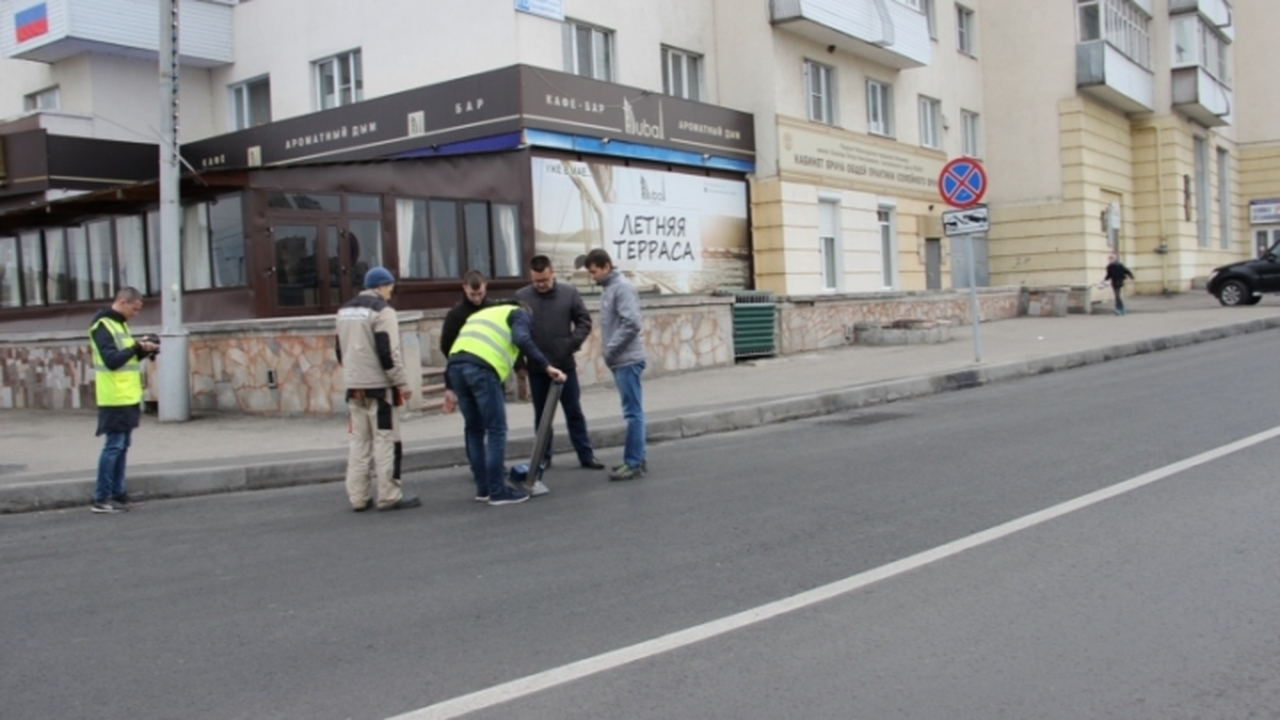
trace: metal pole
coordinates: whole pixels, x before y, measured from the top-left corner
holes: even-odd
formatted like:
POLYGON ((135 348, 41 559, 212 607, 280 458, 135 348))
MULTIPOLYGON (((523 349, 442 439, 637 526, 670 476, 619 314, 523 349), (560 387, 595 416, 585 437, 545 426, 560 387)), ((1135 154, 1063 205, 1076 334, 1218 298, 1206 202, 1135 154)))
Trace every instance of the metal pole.
POLYGON ((975 362, 980 363, 982 359, 981 354, 980 323, 980 313, 976 285, 975 269, 976 261, 974 249, 974 233, 966 234, 968 259, 968 278, 970 291, 971 311, 971 320, 973 336, 975 362))
POLYGON ((190 419, 190 393, 188 339, 182 320, 182 304, 180 232, 178 120, 179 115, 178 54, 178 0, 160 0, 160 25, 159 73, 161 137, 159 175, 159 212, 162 326, 162 351, 159 357, 158 415, 161 422, 183 422, 190 419))

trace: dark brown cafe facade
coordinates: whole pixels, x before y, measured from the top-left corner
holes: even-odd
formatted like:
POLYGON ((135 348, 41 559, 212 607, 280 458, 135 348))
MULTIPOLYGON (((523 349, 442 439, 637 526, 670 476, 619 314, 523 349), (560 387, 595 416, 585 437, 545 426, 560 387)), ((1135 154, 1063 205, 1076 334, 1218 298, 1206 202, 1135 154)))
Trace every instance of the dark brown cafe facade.
MULTIPOLYGON (((184 319, 191 331, 193 408, 272 412, 333 412, 342 408, 330 352, 331 314, 360 289, 366 269, 383 264, 399 278, 394 304, 401 313, 407 353, 426 366, 438 361, 431 349, 436 311, 457 302, 461 275, 476 268, 491 278, 490 293, 504 295, 523 285, 528 257, 548 254, 560 278, 587 288, 581 258, 592 248, 605 247, 640 288, 652 291, 648 316, 660 371, 732 362, 732 336, 718 304, 704 337, 675 337, 663 351, 663 316, 678 336, 691 319, 676 298, 705 297, 715 288, 752 286, 747 177, 754 169, 753 119, 749 114, 534 67, 518 65, 185 144, 181 236, 184 319)), ((92 384, 80 338, 92 315, 123 285, 159 295, 157 153, 155 146, 58 137, 24 123, 0 129, 0 407, 78 408, 92 403, 92 384)), ((133 324, 157 325, 161 307, 157 296, 133 324)))

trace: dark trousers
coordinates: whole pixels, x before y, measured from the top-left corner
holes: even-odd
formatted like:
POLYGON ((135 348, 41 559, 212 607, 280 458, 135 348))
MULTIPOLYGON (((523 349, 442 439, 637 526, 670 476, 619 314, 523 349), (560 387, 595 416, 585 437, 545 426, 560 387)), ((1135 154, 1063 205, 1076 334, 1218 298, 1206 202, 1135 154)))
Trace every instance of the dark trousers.
POLYGON ((1120 314, 1125 314, 1125 306, 1123 300, 1122 293, 1123 285, 1113 285, 1113 289, 1115 301, 1115 311, 1120 314))
MULTIPOLYGON (((594 456, 584 415, 580 403, 580 386, 575 370, 565 370, 566 380, 561 392, 560 401, 571 442, 581 462, 590 461, 594 456)), ((540 423, 552 381, 547 374, 539 372, 530 372, 528 376, 535 415, 535 432, 540 423)), ((545 456, 548 460, 552 457, 552 449, 554 445, 554 431, 545 456)))

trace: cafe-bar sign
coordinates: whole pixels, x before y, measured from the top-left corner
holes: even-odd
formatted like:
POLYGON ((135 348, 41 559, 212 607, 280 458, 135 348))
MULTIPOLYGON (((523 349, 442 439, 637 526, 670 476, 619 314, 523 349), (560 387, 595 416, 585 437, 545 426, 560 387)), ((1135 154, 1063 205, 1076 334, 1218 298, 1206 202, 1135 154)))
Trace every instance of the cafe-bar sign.
POLYGON ((552 19, 559 21, 563 21, 565 17, 563 9, 563 4, 561 0, 515 0, 515 10, 552 19))

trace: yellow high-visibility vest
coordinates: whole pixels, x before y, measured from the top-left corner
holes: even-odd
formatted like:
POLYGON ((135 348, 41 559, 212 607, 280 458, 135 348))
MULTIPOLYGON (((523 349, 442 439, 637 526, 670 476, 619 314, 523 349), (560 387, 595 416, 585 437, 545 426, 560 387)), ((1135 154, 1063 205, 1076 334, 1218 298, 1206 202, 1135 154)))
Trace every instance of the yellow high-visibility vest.
POLYGON ((510 305, 498 305, 477 311, 470 315, 450 350, 450 356, 463 351, 482 359, 496 371, 500 381, 505 381, 515 363, 520 350, 514 343, 509 322, 510 315, 520 308, 510 305))
POLYGON ((136 344, 126 324, 104 316, 89 329, 95 373, 95 388, 96 400, 99 407, 108 407, 137 405, 142 401, 143 395, 140 364, 136 355, 116 370, 109 369, 100 354, 97 345, 92 338, 94 331, 100 326, 106 327, 111 334, 117 347, 121 349, 132 349, 136 344))

